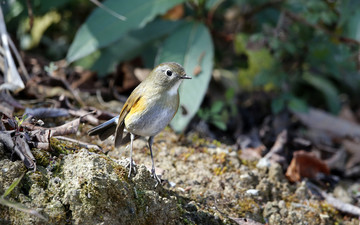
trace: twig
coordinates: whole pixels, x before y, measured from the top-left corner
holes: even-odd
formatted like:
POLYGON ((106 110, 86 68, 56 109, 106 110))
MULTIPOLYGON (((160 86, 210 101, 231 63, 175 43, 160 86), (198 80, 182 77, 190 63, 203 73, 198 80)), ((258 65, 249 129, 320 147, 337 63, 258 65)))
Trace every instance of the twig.
POLYGON ((34 20, 32 7, 31 2, 30 0, 26 0, 27 7, 28 11, 29 21, 30 30, 32 29, 33 25, 33 20, 34 20))
POLYGON ((68 82, 68 81, 62 78, 60 78, 53 76, 50 75, 51 78, 60 82, 64 85, 67 90, 71 93, 74 98, 81 106, 85 106, 85 104, 81 98, 78 94, 77 91, 74 90, 68 82))
POLYGON ((253 8, 252 9, 252 10, 243 14, 244 18, 251 17, 261 11, 268 8, 269 7, 275 6, 283 2, 286 2, 283 0, 275 0, 273 1, 267 1, 264 3, 257 6, 253 8))
POLYGON ((119 14, 113 10, 109 8, 97 0, 89 0, 92 2, 96 5, 110 14, 115 17, 123 21, 125 21, 127 18, 119 14))
POLYGON ((360 45, 360 41, 353 39, 337 35, 326 28, 318 24, 313 24, 309 22, 304 18, 297 14, 293 13, 288 10, 284 9, 282 9, 282 11, 286 16, 295 21, 299 22, 312 28, 318 30, 320 30, 329 35, 337 39, 342 42, 347 43, 353 44, 360 45))
POLYGON ((87 143, 80 141, 70 138, 62 136, 55 136, 53 137, 59 140, 71 142, 77 144, 81 147, 88 149, 92 149, 91 148, 98 150, 96 151, 102 151, 102 150, 99 146, 87 143))
POLYGON ((328 194, 324 191, 323 191, 318 187, 310 182, 306 182, 306 184, 311 191, 315 191, 316 194, 320 195, 327 203, 331 205, 338 210, 342 212, 346 213, 360 217, 360 208, 354 205, 347 203, 345 203, 338 199, 328 194))
POLYGON ((279 155, 283 152, 285 144, 287 143, 288 136, 287 134, 287 130, 283 130, 280 134, 278 134, 277 138, 274 144, 271 149, 264 157, 270 159, 274 154, 278 154, 279 155))
POLYGON ((9 37, 9 41, 10 47, 11 48, 13 53, 14 53, 17 60, 22 71, 24 76, 26 79, 26 81, 30 80, 30 77, 27 71, 23 61, 13 41, 9 37))
POLYGON ((218 1, 214 4, 214 5, 209 11, 207 18, 207 25, 211 26, 211 22, 213 18, 215 12, 222 3, 226 1, 224 0, 220 0, 218 1))
POLYGON ((0 6, 0 24, 1 42, 5 52, 4 63, 5 67, 4 74, 5 80, 5 84, 0 85, 0 90, 1 88, 5 89, 9 89, 16 92, 22 90, 25 86, 18 72, 13 59, 9 46, 9 36, 7 32, 4 18, 1 5, 0 6))

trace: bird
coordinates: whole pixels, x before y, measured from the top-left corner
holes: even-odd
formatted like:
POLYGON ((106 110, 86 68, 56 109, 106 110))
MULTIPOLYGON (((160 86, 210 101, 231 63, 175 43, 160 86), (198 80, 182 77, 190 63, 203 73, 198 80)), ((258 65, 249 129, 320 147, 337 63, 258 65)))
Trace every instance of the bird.
POLYGON ((185 72, 184 68, 179 64, 175 62, 166 62, 160 64, 153 69, 150 73, 132 92, 123 106, 119 116, 113 118, 89 130, 87 134, 91 136, 98 135, 102 141, 114 134, 115 138, 115 147, 130 143, 130 165, 128 177, 131 177, 133 166, 132 154, 133 148, 133 142, 136 138, 143 137, 148 137, 148 144, 150 152, 152 164, 151 172, 152 176, 156 181, 156 185, 162 182, 156 174, 152 146, 154 141, 154 137, 164 129, 168 125, 175 115, 178 109, 180 100, 179 93, 179 89, 180 85, 184 79, 192 79, 185 72))

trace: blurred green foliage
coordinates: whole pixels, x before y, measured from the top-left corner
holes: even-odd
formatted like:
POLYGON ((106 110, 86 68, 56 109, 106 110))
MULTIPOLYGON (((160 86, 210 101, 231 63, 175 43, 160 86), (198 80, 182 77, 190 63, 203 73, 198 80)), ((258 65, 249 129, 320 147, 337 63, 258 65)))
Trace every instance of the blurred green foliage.
POLYGON ((51 60, 58 60, 64 58, 68 50, 70 43, 73 38, 76 31, 90 11, 95 8, 94 4, 86 0, 58 0, 54 1, 34 0, 29 1, 23 0, 10 0, 2 2, 2 8, 4 12, 8 32, 16 37, 21 49, 38 53, 51 60), (76 10, 76 16, 72 13, 76 10))
POLYGON ((224 131, 227 130, 228 123, 230 119, 231 118, 232 118, 236 115, 237 111, 236 105, 234 104, 235 90, 233 89, 228 89, 225 94, 225 100, 218 100, 214 101, 212 105, 209 107, 200 108, 197 114, 201 119, 208 123, 213 125, 219 129, 224 131))
MULTIPOLYGON (((142 59, 146 67, 150 68, 163 61, 177 61, 185 66, 186 72, 195 78, 184 83, 181 92, 182 106, 172 124, 177 131, 183 130, 198 110, 210 81, 213 65, 223 70, 236 71, 234 79, 240 88, 236 93, 243 91, 265 91, 273 96, 271 107, 274 114, 286 109, 301 111, 307 110, 309 105, 324 108, 334 113, 338 113, 344 100, 355 106, 360 106, 356 99, 360 98, 359 54, 360 34, 360 1, 356 0, 177 0, 138 0, 128 1, 106 0, 101 3, 127 18, 124 22, 86 0, 31 1, 34 15, 33 28, 30 32, 26 1, 18 0, 5 4, 6 18, 10 32, 17 35, 24 50, 41 46, 53 60, 65 57, 70 62, 97 71, 100 76, 104 76, 115 70, 118 63, 138 57, 142 59), (180 9, 180 16, 171 19, 172 14, 176 16, 180 9), (180 4, 182 8, 175 8, 180 4)), ((221 100, 199 111, 198 116, 221 129, 226 129, 226 121, 233 112, 228 106, 228 99, 221 100)))
POLYGON ((244 21, 243 30, 237 34, 234 40, 236 53, 245 55, 247 60, 246 66, 239 69, 239 82, 243 88, 250 90, 261 88, 267 91, 274 91, 278 93, 272 104, 274 114, 286 108, 297 111, 306 109, 308 104, 320 107, 325 107, 333 113, 339 112, 342 103, 341 94, 347 95, 349 99, 359 95, 360 76, 358 70, 358 55, 360 39, 360 1, 348 0, 331 1, 327 0, 315 0, 259 1, 240 0, 235 2, 242 14, 244 21), (239 8, 247 8, 243 11, 239 8))
POLYGON ((163 62, 173 61, 182 64, 187 74, 194 77, 191 81, 184 82, 180 89, 180 109, 170 124, 175 131, 183 131, 198 110, 205 95, 212 74, 214 49, 213 44, 209 30, 197 16, 206 8, 205 1, 192 1, 192 10, 183 18, 184 11, 183 0, 137 0, 129 1, 107 0, 103 2, 104 6, 127 18, 122 21, 100 8, 94 10, 77 32, 66 57, 69 62, 73 62, 97 71, 100 76, 106 75, 115 70, 117 63, 147 54, 143 58, 146 66, 151 68, 163 62), (181 14, 174 21, 167 18, 181 14), (171 9, 177 10, 181 13, 176 11, 164 16, 171 9))

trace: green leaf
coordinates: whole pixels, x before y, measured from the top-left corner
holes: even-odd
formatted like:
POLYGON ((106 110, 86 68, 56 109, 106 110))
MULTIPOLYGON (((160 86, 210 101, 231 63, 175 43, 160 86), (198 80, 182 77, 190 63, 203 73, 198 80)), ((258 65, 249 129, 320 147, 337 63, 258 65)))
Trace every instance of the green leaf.
POLYGON ((271 103, 271 108, 273 113, 276 114, 282 111, 285 107, 285 99, 281 97, 279 98, 273 99, 271 103))
POLYGON ((342 0, 340 3, 339 1, 337 5, 336 3, 336 8, 339 13, 340 19, 339 17, 338 26, 342 27, 345 26, 346 26, 349 24, 349 20, 352 21, 350 20, 356 21, 358 17, 353 15, 357 12, 360 6, 360 1, 356 0, 342 0))
POLYGON ((350 17, 349 18, 348 22, 345 26, 345 35, 350 38, 360 41, 360 11, 358 10, 350 17))
POLYGON ((177 62, 183 65, 187 74, 193 77, 191 80, 185 80, 180 88, 180 104, 181 106, 171 123, 171 125, 175 131, 179 132, 184 130, 192 118, 197 112, 204 97, 210 81, 213 67, 214 46, 208 29, 202 23, 194 22, 187 22, 168 37, 165 41, 157 56, 156 64, 172 61, 177 62), (196 67, 201 69, 200 73, 196 75, 193 72, 196 67))
POLYGON ((138 55, 147 47, 152 43, 160 39, 174 31, 183 21, 167 21, 159 19, 149 23, 143 28, 138 30, 132 31, 126 34, 118 41, 101 50, 101 54, 98 59, 94 64, 91 69, 97 71, 100 76, 101 76, 113 71, 118 63, 122 61, 131 59, 138 55))
POLYGON ((183 0, 174 0, 170 1, 166 0, 135 0, 129 1, 107 0, 103 4, 114 11, 126 17, 126 21, 121 21, 104 10, 100 8, 95 9, 78 31, 73 42, 70 47, 66 58, 70 62, 72 62, 88 55, 100 48, 108 46, 121 38, 126 33, 131 30, 143 27, 149 22, 153 20, 157 15, 162 14, 174 6, 185 1, 183 0))
POLYGON ((210 114, 209 110, 205 109, 202 109, 200 108, 197 113, 198 117, 205 121, 208 121, 211 115, 210 114))
POLYGON ((22 212, 30 214, 36 216, 41 219, 45 221, 47 221, 48 220, 37 211, 34 209, 27 208, 26 206, 20 203, 18 203, 10 201, 7 200, 2 197, 0 197, 0 204, 3 205, 13 208, 22 212))
POLYGON ((219 114, 222 110, 225 104, 223 104, 225 103, 221 101, 217 101, 215 102, 211 105, 211 109, 210 110, 211 114, 219 114))
MULTIPOLYGON (((1 197, 4 198, 11 193, 12 190, 18 185, 25 174, 23 174, 13 182, 1 197)), ((17 118, 16 116, 15 118, 17 118)))
POLYGON ((235 98, 235 90, 234 88, 230 88, 226 90, 225 94, 225 98, 227 102, 228 102, 235 98))
MULTIPOLYGON (((250 90, 254 89, 254 83, 256 76, 263 72, 271 69, 274 65, 274 59, 270 52, 267 48, 253 49, 249 49, 246 47, 248 42, 248 37, 244 34, 241 33, 236 36, 235 45, 235 49, 237 53, 242 53, 246 54, 248 62, 247 68, 240 68, 238 77, 239 83, 241 87, 250 90)), ((267 89, 271 89, 273 87, 267 87, 267 89)))
POLYGON ((333 113, 337 113, 340 111, 341 107, 340 100, 338 96, 338 91, 334 85, 327 79, 323 77, 315 75, 315 74, 306 73, 303 75, 303 79, 317 89, 322 92, 326 100, 327 105, 331 112, 333 113))
POLYGON ((308 110, 308 106, 306 102, 302 99, 294 97, 291 97, 288 103, 288 108, 293 111, 298 112, 307 112, 308 110))
POLYGON ((228 128, 227 127, 226 123, 220 120, 212 120, 211 123, 219 129, 223 131, 224 131, 228 128))

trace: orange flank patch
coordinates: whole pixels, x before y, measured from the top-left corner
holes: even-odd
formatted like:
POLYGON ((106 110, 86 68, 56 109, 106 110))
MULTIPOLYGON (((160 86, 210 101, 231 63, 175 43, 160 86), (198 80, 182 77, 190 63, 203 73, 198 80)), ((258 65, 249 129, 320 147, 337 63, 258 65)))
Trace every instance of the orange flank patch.
POLYGON ((145 110, 146 106, 146 104, 144 98, 140 97, 138 97, 135 101, 131 108, 130 109, 128 114, 126 115, 125 120, 125 124, 129 124, 132 119, 131 117, 136 114, 140 113, 145 110))
POLYGON ((146 106, 146 104, 144 98, 140 97, 135 101, 135 102, 131 108, 130 113, 129 111, 130 116, 132 114, 136 114, 140 112, 144 111, 144 110, 146 106))

